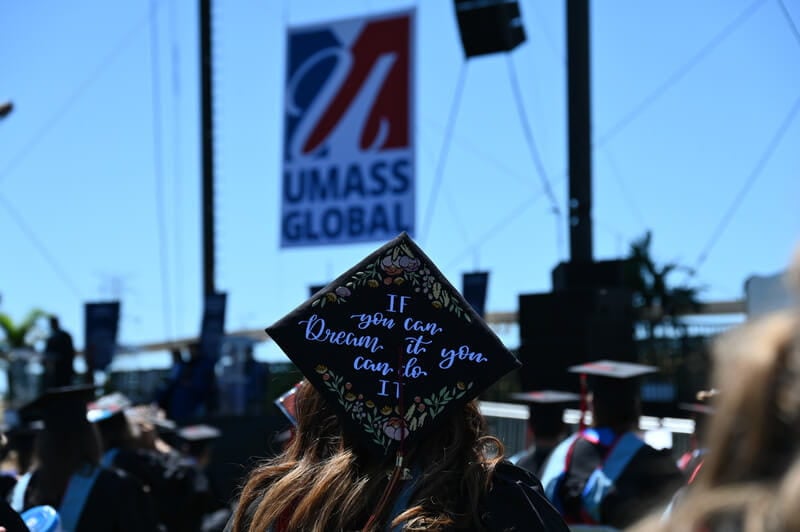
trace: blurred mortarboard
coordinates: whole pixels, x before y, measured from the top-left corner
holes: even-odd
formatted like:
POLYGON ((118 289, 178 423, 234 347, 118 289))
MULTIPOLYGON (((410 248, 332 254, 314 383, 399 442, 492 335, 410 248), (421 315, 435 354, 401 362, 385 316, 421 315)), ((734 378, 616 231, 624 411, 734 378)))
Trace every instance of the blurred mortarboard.
POLYGON ((87 404, 95 398, 96 386, 75 386, 59 388, 51 388, 37 398, 21 407, 19 412, 21 420, 28 422, 38 420, 44 421, 45 430, 68 430, 89 422, 87 418, 87 404))
POLYGON ((18 409, 7 409, 3 411, 3 421, 0 425, 0 431, 5 434, 10 436, 32 434, 44 428, 44 423, 40 420, 24 420, 18 409))
POLYGON ((631 404, 640 394, 640 377, 657 372, 659 368, 635 363, 604 359, 569 367, 568 372, 579 374, 581 378, 581 421, 579 427, 583 427, 584 413, 587 409, 586 393, 591 390, 595 406, 601 402, 613 409, 620 405, 631 404))
POLYGON ((177 432, 178 437, 185 441, 192 443, 207 442, 215 440, 221 437, 221 432, 218 428, 204 424, 199 424, 197 425, 192 425, 181 428, 177 432))
POLYGON ((130 422, 138 425, 145 424, 150 424, 164 429, 175 430, 175 423, 159 415, 158 409, 149 405, 136 405, 126 396, 120 392, 114 392, 99 398, 88 405, 87 417, 90 422, 101 423, 117 415, 125 415, 130 422))
POLYGON ((694 414, 699 414, 709 416, 714 413, 714 407, 710 404, 714 398, 719 394, 718 390, 714 389, 702 390, 696 393, 696 397, 697 401, 689 403, 681 403, 677 406, 682 410, 690 412, 694 414))
POLYGON ((577 403, 580 399, 580 395, 571 392, 554 390, 541 390, 539 391, 532 391, 516 393, 510 395, 511 399, 516 402, 520 402, 532 405, 560 405, 573 403, 577 403))
POLYGON ((143 404, 133 406, 125 410, 126 415, 131 422, 140 425, 152 425, 163 431, 170 432, 176 430, 176 422, 165 417, 163 411, 156 406, 143 404))
POLYGON ((677 406, 682 410, 690 412, 694 414, 711 415, 714 413, 714 408, 708 404, 698 403, 681 403, 677 406))
POLYGON ((123 415, 126 409, 132 407, 132 402, 123 394, 119 392, 114 393, 103 396, 90 403, 87 408, 87 417, 90 422, 101 422, 115 415, 123 415))
POLYGON ((574 373, 602 378, 607 378, 617 380, 623 380, 636 378, 648 374, 655 373, 659 370, 657 367, 628 362, 609 360, 600 360, 570 367, 569 372, 574 373))
POLYGON ((396 450, 401 440, 408 444, 418 440, 448 414, 458 410, 506 373, 520 366, 518 361, 431 261, 405 232, 369 255, 293 311, 266 330, 309 381, 336 410, 346 430, 351 429, 378 456, 385 456, 396 450))
POLYGON ((279 409, 295 427, 297 424, 297 420, 296 405, 295 401, 297 392, 302 384, 302 380, 291 388, 275 399, 274 403, 279 409))
POLYGON ((658 372, 658 368, 635 363, 610 360, 600 360, 569 367, 569 372, 589 377, 585 385, 596 396, 609 394, 630 396, 639 394, 640 378, 645 375, 658 372))

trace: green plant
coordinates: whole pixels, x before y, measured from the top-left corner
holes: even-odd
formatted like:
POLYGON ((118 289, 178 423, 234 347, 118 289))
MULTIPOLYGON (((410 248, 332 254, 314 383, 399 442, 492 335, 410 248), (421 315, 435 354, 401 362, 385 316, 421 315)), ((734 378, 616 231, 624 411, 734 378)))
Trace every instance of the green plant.
POLYGON ((28 314, 21 322, 17 323, 7 314, 0 312, 0 330, 3 334, 3 338, 0 342, 3 351, 7 352, 13 349, 28 347, 32 347, 33 343, 37 339, 38 327, 38 321, 43 318, 49 315, 40 309, 33 309, 28 314))
POLYGON ((648 231, 641 237, 632 242, 628 258, 627 283, 633 292, 634 305, 640 312, 640 316, 647 327, 648 335, 652 340, 655 334, 655 326, 662 324, 668 324, 680 330, 685 328, 680 316, 689 312, 698 310, 702 306, 697 297, 702 288, 685 285, 676 286, 671 283, 670 275, 679 272, 692 273, 691 269, 672 262, 661 265, 657 264, 651 254, 652 233, 648 231))

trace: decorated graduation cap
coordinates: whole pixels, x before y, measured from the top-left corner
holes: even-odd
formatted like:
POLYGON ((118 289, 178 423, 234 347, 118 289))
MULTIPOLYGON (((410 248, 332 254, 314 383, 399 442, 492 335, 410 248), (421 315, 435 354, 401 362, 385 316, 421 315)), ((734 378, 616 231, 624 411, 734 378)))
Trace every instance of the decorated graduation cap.
POLYGON ((434 264, 405 232, 369 255, 293 311, 266 330, 310 382, 336 410, 346 430, 353 431, 377 456, 402 455, 403 449, 418 441, 447 415, 459 409, 502 376, 521 365, 434 264))
POLYGON ((94 399, 96 387, 90 386, 75 386, 50 389, 40 396, 22 407, 19 412, 23 421, 31 421, 40 420, 44 422, 45 430, 69 430, 81 425, 89 423, 87 416, 87 404, 94 399))

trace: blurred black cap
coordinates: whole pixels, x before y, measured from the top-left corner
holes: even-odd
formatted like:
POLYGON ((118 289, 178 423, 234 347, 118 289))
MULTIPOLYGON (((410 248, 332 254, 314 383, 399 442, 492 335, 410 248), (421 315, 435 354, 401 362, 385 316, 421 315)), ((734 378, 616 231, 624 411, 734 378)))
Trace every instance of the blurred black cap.
POLYGON ((20 420, 24 423, 29 423, 35 421, 43 421, 46 430, 68 430, 84 424, 88 424, 87 413, 87 404, 95 398, 96 386, 72 386, 71 387, 55 388, 50 389, 40 396, 20 408, 19 413, 20 420))

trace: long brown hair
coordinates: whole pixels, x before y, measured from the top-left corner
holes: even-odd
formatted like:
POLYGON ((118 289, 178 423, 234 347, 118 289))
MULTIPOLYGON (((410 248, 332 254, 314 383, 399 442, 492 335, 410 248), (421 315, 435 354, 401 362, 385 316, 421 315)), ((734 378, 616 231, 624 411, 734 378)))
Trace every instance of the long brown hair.
POLYGON ((665 530, 675 531, 710 530, 732 521, 742 531, 797 530, 800 525, 800 513, 796 510, 800 493, 800 357, 800 345, 797 341, 800 319, 796 312, 781 312, 755 321, 726 334, 715 344, 713 384, 722 391, 715 399, 715 412, 709 428, 709 451, 697 479, 683 497, 668 521, 651 520, 636 527, 642 531, 665 530))
MULTIPOLYGON (((252 471, 242 491, 233 522, 233 531, 264 530, 281 522, 288 530, 315 531, 361 529, 368 520, 387 484, 387 474, 394 461, 375 461, 359 443, 358 438, 342 431, 336 415, 314 388, 306 382, 297 392, 298 424, 296 436, 283 453, 263 463, 252 471)), ((422 443, 408 452, 408 462, 417 474, 415 478, 417 489, 408 508, 393 520, 392 527, 402 523, 406 531, 441 530, 448 528, 480 530, 479 500, 488 491, 493 468, 503 457, 502 444, 495 438, 484 435, 484 421, 474 401, 441 421, 439 428, 422 443)), ((377 520, 379 527, 385 527, 390 516, 386 507, 377 520)))

